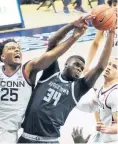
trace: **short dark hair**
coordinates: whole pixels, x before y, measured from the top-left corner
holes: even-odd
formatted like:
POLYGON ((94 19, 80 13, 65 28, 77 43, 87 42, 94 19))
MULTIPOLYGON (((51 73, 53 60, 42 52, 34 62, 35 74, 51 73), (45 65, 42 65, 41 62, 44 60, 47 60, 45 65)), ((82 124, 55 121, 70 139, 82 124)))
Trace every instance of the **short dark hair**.
POLYGON ((13 42, 18 43, 13 39, 6 39, 8 40, 4 40, 3 42, 0 42, 0 61, 2 61, 1 58, 2 53, 5 45, 10 42, 13 42))
POLYGON ((72 59, 77 59, 81 60, 85 65, 85 61, 84 58, 78 55, 72 55, 74 56, 70 56, 67 60, 67 62, 71 60, 72 59))
POLYGON ((108 0, 107 2, 110 7, 114 1, 116 4, 118 1, 118 0, 108 0))

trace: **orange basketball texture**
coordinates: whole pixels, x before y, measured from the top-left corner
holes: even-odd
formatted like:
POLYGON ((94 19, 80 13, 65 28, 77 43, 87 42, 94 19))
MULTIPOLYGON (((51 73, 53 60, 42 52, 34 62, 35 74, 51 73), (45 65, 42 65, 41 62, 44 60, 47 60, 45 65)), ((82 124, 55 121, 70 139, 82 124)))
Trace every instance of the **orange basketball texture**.
POLYGON ((95 19, 92 20, 92 23, 96 29, 101 30, 108 30, 114 26, 116 22, 116 14, 114 10, 115 9, 113 9, 110 7, 106 5, 100 5, 98 6, 94 9, 93 9, 91 13, 96 16, 95 19))

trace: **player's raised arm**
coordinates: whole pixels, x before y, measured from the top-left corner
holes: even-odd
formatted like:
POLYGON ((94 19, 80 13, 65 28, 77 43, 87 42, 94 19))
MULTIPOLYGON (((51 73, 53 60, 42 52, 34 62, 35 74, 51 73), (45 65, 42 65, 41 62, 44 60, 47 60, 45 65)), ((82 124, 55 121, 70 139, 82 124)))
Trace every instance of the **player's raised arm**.
POLYGON ((94 68, 88 72, 85 76, 86 83, 87 83, 89 87, 92 87, 96 81, 97 79, 103 71, 107 65, 109 58, 111 54, 113 41, 114 39, 114 29, 113 31, 109 31, 109 35, 106 41, 106 45, 105 43, 104 49, 96 66, 94 67, 96 68, 94 68))
POLYGON ((85 65, 84 73, 86 73, 88 71, 93 59, 94 59, 94 58, 99 47, 99 44, 103 36, 103 31, 97 31, 94 41, 93 41, 91 46, 89 50, 89 51, 85 65))
POLYGON ((47 51, 48 51, 55 47, 55 45, 56 47, 58 43, 65 37, 67 33, 73 29, 74 29, 74 22, 70 23, 59 29, 49 40, 48 47, 47 51))
POLYGON ((87 16, 85 17, 81 17, 78 21, 77 27, 75 29, 72 36, 65 41, 56 46, 55 48, 45 53, 40 57, 34 59, 27 64, 25 68, 25 72, 27 73, 27 77, 29 78, 30 73, 33 69, 33 71, 37 71, 37 72, 46 68, 59 57, 67 51, 76 41, 85 31, 87 27, 87 24, 85 20, 91 19, 94 17, 90 15, 89 14, 87 18, 87 16))
POLYGON ((84 23, 86 26, 87 22, 86 24, 85 20, 90 20, 95 17, 91 15, 86 15, 88 16, 82 17, 64 26, 57 31, 49 40, 48 47, 47 51, 51 50, 53 48, 66 36, 68 32, 72 30, 76 27, 80 28, 80 26, 81 28, 84 23), (79 21, 83 20, 82 21, 82 22, 79 21))

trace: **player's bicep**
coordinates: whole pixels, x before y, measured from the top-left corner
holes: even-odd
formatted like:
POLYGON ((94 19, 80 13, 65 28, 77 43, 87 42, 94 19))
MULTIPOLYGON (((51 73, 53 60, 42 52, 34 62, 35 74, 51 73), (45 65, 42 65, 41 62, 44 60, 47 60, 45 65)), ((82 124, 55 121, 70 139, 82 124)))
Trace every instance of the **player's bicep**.
POLYGON ((85 80, 87 85, 92 88, 94 85, 96 81, 103 71, 103 69, 96 66, 96 67, 92 69, 87 73, 86 74, 84 77, 85 80))

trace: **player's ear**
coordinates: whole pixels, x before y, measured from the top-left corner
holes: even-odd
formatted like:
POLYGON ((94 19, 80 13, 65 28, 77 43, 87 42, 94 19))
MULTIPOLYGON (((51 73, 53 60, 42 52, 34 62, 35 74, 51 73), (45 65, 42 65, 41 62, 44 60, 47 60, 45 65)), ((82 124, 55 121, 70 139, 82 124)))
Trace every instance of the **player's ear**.
POLYGON ((1 56, 1 61, 4 61, 5 59, 5 57, 3 53, 1 56))

